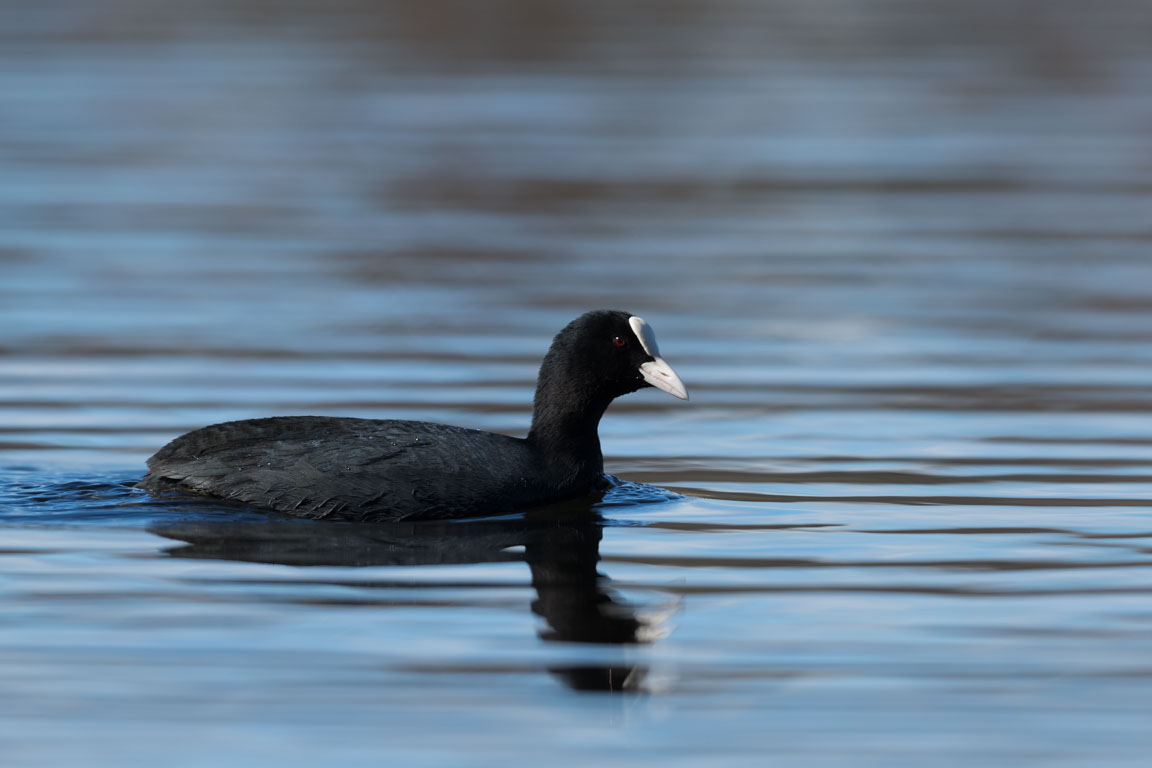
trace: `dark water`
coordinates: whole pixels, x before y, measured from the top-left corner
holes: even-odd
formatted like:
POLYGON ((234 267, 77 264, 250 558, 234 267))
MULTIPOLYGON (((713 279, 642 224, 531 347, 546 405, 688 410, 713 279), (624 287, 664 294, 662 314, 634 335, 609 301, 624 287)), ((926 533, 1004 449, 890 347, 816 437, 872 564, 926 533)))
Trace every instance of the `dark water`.
POLYGON ((3 4, 0 20, 0 760, 5 766, 458 765, 1147 766, 1152 747, 1152 16, 1147 2, 946 2, 404 3, 340 1, 314 12, 257 2, 3 4), (597 520, 517 518, 430 526, 348 526, 299 522, 207 501, 157 502, 129 488, 146 456, 179 432, 226 419, 298 413, 426 419, 523 434, 536 365, 552 334, 577 313, 608 305, 646 316, 694 397, 687 405, 650 390, 618 401, 601 425, 606 464, 623 481, 596 506, 597 520))

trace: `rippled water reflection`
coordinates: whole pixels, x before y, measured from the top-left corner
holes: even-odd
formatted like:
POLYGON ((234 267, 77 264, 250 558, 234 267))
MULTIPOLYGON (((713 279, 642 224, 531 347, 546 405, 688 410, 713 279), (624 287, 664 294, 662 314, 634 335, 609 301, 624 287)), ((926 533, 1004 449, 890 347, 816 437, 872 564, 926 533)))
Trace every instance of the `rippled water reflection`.
POLYGON ((0 752, 11 765, 487 764, 840 765, 1145 765, 1152 745, 1152 577, 1152 273, 1148 147, 1152 20, 1142 2, 1093 3, 685 2, 644 9, 603 2, 500 5, 339 1, 311 13, 257 1, 186 3, 170 11, 130 1, 107 7, 64 1, 0 9, 0 605, 0 752), (297 521, 205 500, 153 500, 130 488, 150 453, 179 432, 227 419, 298 413, 425 419, 523 434, 536 366, 553 332, 585 309, 608 306, 645 315, 694 396, 688 405, 649 391, 616 402, 600 429, 608 469, 623 479, 593 510, 455 524, 354 526, 297 521))

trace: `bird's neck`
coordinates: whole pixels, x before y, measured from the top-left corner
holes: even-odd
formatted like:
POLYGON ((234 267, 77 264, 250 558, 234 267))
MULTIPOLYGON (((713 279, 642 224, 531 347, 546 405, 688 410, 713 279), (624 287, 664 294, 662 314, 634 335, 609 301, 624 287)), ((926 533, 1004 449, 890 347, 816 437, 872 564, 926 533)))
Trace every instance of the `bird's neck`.
POLYGON ((562 471, 580 475, 594 475, 598 478, 604 471, 598 433, 598 424, 612 398, 597 392, 594 387, 583 384, 578 378, 546 366, 541 371, 535 394, 532 425, 528 437, 549 464, 562 471))

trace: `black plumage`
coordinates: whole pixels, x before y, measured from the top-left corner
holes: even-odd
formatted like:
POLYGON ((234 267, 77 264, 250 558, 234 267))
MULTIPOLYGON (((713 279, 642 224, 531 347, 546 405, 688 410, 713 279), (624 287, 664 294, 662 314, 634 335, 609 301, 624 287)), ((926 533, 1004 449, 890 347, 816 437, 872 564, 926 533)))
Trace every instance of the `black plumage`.
POLYGON ((425 422, 308 416, 267 418, 223 423, 190 432, 172 441, 148 460, 149 471, 138 486, 151 492, 195 492, 303 517, 360 520, 438 519, 498 514, 586 495, 604 485, 603 466, 597 429, 601 416, 614 398, 652 384, 678 397, 687 398, 681 382, 659 356, 654 337, 644 321, 625 312, 602 310, 583 314, 556 335, 539 371, 530 433, 523 439, 471 429, 425 422))

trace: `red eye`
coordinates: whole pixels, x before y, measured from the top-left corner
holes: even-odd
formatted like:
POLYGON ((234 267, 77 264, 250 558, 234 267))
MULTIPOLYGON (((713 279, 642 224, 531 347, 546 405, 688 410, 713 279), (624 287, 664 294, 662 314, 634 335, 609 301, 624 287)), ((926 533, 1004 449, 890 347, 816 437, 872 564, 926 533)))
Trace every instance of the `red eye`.
POLYGON ((626 345, 627 341, 624 337, 617 336, 613 338, 613 343, 618 347, 622 347, 626 345))

